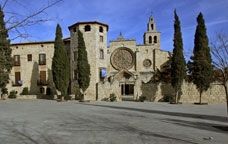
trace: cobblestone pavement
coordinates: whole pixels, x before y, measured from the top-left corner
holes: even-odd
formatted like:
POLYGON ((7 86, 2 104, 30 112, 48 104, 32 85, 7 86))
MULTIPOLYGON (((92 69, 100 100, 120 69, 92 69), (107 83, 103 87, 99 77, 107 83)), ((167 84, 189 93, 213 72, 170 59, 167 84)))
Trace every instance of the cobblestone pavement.
POLYGON ((190 104, 174 105, 163 103, 153 103, 147 102, 143 103, 135 102, 100 102, 80 103, 75 101, 65 102, 60 102, 44 100, 7 100, 3 101, 0 101, 0 144, 228 144, 228 121, 226 117, 226 109, 225 104, 215 105, 194 105, 190 104))

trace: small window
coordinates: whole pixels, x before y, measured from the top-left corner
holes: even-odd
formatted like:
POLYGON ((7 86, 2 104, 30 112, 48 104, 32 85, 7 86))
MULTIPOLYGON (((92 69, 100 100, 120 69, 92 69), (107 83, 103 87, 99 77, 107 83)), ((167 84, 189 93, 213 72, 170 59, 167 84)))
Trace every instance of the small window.
POLYGON ((104 79, 105 79, 107 75, 107 71, 106 68, 99 68, 99 75, 100 81, 104 81, 104 79))
POLYGON ((157 36, 154 36, 154 43, 157 43, 157 36))
POLYGON ((30 61, 32 61, 32 54, 28 54, 27 56, 27 60, 30 61))
POLYGON ((46 54, 39 54, 39 65, 46 65, 46 54))
POLYGON ((100 42, 103 42, 104 40, 103 36, 100 36, 100 42))
POLYGON ((86 25, 84 29, 85 29, 85 32, 90 31, 91 31, 91 26, 90 25, 86 25))
POLYGON ((20 66, 20 55, 14 55, 14 66, 20 66))
POLYGON ((102 49, 100 49, 100 59, 104 59, 104 50, 102 49))
POLYGON ((150 45, 152 42, 152 38, 153 37, 149 36, 149 41, 150 45))
POLYGON ((99 32, 103 33, 103 27, 101 25, 99 28, 99 32))

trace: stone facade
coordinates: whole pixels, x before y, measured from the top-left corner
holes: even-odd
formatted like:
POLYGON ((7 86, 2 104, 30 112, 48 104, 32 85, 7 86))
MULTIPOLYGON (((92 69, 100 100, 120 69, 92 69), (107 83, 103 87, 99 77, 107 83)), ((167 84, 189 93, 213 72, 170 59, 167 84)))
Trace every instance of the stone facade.
POLYGON ((86 91, 84 97, 85 100, 96 100, 97 96, 97 84, 100 80, 99 75, 99 70, 102 68, 106 68, 107 66, 107 60, 106 56, 107 50, 107 38, 108 26, 105 24, 97 22, 81 22, 74 24, 69 27, 69 28, 71 36, 71 42, 70 46, 71 50, 71 61, 70 59, 71 65, 71 89, 73 89, 75 84, 77 84, 77 54, 78 50, 77 42, 78 44, 77 38, 79 29, 82 32, 84 39, 87 52, 88 61, 90 65, 90 85, 86 91), (103 55, 101 58, 100 54, 102 50, 103 55))
POLYGON ((47 88, 48 85, 51 89, 54 89, 52 78, 51 66, 52 64, 52 59, 54 52, 54 42, 50 41, 51 42, 39 42, 12 44, 11 46, 12 52, 12 56, 14 60, 14 65, 11 71, 9 84, 7 86, 9 92, 13 90, 17 91, 18 95, 22 92, 23 88, 28 87, 30 95, 31 94, 36 94, 40 93, 40 88, 42 87, 47 88), (46 79, 42 81, 41 80, 40 78, 46 79))
MULTIPOLYGON (((109 46, 107 41, 108 25, 96 21, 90 22, 79 22, 69 26, 70 37, 64 40, 71 67, 69 93, 73 94, 78 83, 77 82, 78 77, 77 70, 78 42, 78 30, 82 32, 84 39, 91 73, 90 77, 91 81, 89 86, 85 93, 84 100, 101 100, 109 98, 111 94, 115 94, 118 100, 135 100, 142 96, 146 96, 147 100, 152 101, 161 101, 168 97, 173 95, 173 89, 169 84, 161 83, 153 83, 151 80, 157 70, 161 70, 162 68, 170 58, 170 53, 166 51, 161 50, 160 45, 160 32, 157 31, 156 24, 152 16, 150 17, 147 25, 147 29, 143 36, 144 44, 138 45, 134 39, 126 39, 120 34, 118 38, 115 40, 110 41, 109 46)), ((15 90, 19 93, 21 93, 24 87, 28 87, 29 93, 37 95, 41 93, 47 93, 50 89, 56 92, 53 82, 51 68, 52 60, 54 53, 54 41, 44 42, 20 43, 11 45, 13 58, 16 62, 10 74, 10 83, 7 85, 8 91, 15 90)), ((202 95, 203 102, 216 103, 225 102, 225 95, 222 85, 212 84, 211 88, 202 95)), ((193 84, 185 82, 182 87, 183 95, 180 100, 182 102, 197 102, 199 97, 198 92, 193 84)))
POLYGON ((160 33, 157 31, 156 26, 154 19, 151 16, 147 25, 147 30, 144 34, 143 38, 144 38, 144 45, 137 45, 135 40, 131 39, 125 39, 121 34, 117 39, 110 42, 110 47, 108 48, 107 57, 108 64, 107 67, 107 79, 98 83, 98 100, 104 99, 104 97, 109 97, 110 94, 113 93, 116 95, 119 100, 129 100, 138 99, 142 95, 142 91, 141 87, 143 82, 146 83, 150 81, 154 74, 157 69, 161 69, 162 65, 169 59, 169 52, 163 51, 160 48, 160 33), (103 91, 108 90, 105 92, 103 91))
MULTIPOLYGON (((157 83, 149 82, 147 83, 143 83, 141 89, 142 87, 142 95, 146 96, 147 100, 152 101, 168 101, 170 97, 173 97, 175 93, 174 94, 174 90, 170 84, 164 83, 157 83)), ((223 86, 217 83, 212 83, 210 88, 205 92, 202 95, 202 102, 205 103, 225 103, 226 101, 225 95, 225 91, 223 86)), ((184 82, 182 86, 182 95, 179 100, 179 101, 183 103, 192 103, 199 102, 199 93, 196 87, 193 83, 184 82)))

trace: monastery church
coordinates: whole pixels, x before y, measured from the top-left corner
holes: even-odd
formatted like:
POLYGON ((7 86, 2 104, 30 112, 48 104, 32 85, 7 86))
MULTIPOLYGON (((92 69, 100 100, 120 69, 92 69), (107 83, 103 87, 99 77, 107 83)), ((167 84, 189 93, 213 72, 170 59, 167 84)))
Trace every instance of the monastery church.
MULTIPOLYGON (((110 94, 115 94, 118 100, 132 99, 138 99, 140 95, 145 95, 151 100, 152 95, 159 95, 160 98, 152 99, 158 102, 165 94, 159 94, 152 89, 151 78, 155 75, 156 70, 160 70, 165 63, 169 60, 170 53, 160 49, 160 33, 157 29, 155 21, 153 17, 150 17, 147 23, 147 30, 145 21, 145 34, 142 36, 144 41, 142 45, 138 45, 134 39, 126 39, 120 34, 115 40, 111 40, 108 47, 107 34, 109 29, 108 25, 97 21, 83 22, 79 22, 69 26, 70 36, 69 38, 64 39, 65 47, 66 48, 70 63, 70 75, 69 94, 73 94, 78 77, 77 70, 77 59, 78 49, 77 34, 79 29, 83 34, 91 73, 90 84, 85 94, 84 99, 87 100, 101 100, 110 96, 110 94)), ((12 54, 14 61, 14 65, 11 72, 9 85, 7 85, 8 91, 14 90, 21 94, 23 88, 28 87, 30 94, 35 95, 44 94, 55 90, 54 84, 52 78, 52 72, 51 70, 52 60, 54 53, 54 41, 44 41, 40 42, 17 43, 11 44, 12 54)), ((168 90, 169 95, 172 90, 168 90)), ((195 96, 198 97, 197 90, 195 96)), ((186 98, 187 101, 190 98, 186 98)))

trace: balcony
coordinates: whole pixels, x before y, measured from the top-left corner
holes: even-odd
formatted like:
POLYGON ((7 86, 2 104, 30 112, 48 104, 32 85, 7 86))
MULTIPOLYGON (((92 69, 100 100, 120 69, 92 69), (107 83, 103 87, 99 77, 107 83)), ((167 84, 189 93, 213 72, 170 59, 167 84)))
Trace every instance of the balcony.
POLYGON ((23 85, 22 82, 23 81, 19 81, 15 82, 12 82, 12 86, 15 87, 21 87, 23 85))
POLYGON ((39 65, 46 65, 46 60, 41 61, 40 59, 39 61, 39 65))
POLYGON ((13 65, 14 63, 14 66, 20 66, 20 61, 14 61, 13 65))
POLYGON ((37 85, 40 86, 45 86, 49 85, 49 80, 37 80, 37 85))

